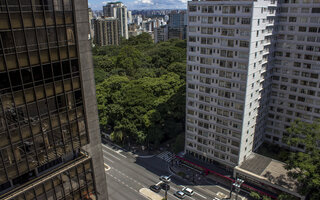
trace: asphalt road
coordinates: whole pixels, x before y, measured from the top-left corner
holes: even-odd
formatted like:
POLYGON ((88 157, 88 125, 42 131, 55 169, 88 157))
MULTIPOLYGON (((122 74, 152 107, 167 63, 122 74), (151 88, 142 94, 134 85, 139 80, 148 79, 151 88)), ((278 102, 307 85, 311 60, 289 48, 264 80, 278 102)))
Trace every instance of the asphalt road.
MULTIPOLYGON (((150 158, 141 158, 108 145, 103 145, 103 152, 105 164, 110 167, 106 172, 109 197, 109 200, 143 200, 147 199, 138 192, 142 188, 149 188, 150 186, 159 182, 159 176, 164 175, 170 175, 170 173, 167 162, 155 156, 150 158)), ((191 197, 187 196, 185 200, 211 200, 217 196, 217 192, 211 185, 193 186, 188 182, 175 176, 171 176, 170 189, 168 193, 168 199, 179 199, 172 194, 186 186, 194 190, 195 194, 191 197)), ((163 190, 158 194, 164 196, 164 192, 163 190)), ((228 194, 228 190, 222 191, 226 194, 228 194)))

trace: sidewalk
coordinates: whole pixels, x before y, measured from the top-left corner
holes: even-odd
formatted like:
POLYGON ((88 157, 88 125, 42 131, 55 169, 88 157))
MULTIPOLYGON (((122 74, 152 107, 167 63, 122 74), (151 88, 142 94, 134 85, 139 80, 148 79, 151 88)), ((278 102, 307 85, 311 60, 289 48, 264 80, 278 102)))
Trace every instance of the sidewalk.
POLYGON ((141 188, 139 191, 139 193, 146 197, 147 198, 151 200, 162 200, 163 198, 163 197, 147 188, 141 188))

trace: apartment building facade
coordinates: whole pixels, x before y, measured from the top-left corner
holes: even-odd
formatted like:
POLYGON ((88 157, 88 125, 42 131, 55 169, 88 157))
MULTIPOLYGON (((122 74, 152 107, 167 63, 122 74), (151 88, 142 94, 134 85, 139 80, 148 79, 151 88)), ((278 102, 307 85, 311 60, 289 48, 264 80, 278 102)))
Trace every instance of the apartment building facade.
POLYGON ((40 1, 18 0, 0 0, 0 148, 0 199, 27 199, 108 199, 106 182, 105 173, 101 149, 101 142, 96 102, 88 18, 88 0, 54 0, 40 1))
MULTIPOLYGON (((320 36, 320 7, 319 0, 282 0, 277 2, 273 0, 241 1, 195 1, 188 2, 188 38, 187 85, 186 152, 194 155, 209 162, 218 163, 230 169, 240 164, 265 141, 281 145, 285 145, 286 130, 294 120, 300 119, 307 122, 312 122, 320 118, 319 72, 320 62, 319 48, 320 36)), ((293 148, 303 150, 303 144, 293 148)))
POLYGON ((257 0, 259 1, 189 1, 188 12, 188 50, 187 83, 187 101, 186 152, 212 163, 218 163, 227 168, 231 169, 243 161, 257 147, 263 142, 265 110, 267 109, 267 73, 272 33, 274 23, 276 4, 271 1, 257 0))
POLYGON ((118 45, 120 44, 121 36, 121 31, 120 22, 117 18, 111 17, 104 18, 103 16, 103 18, 99 18, 94 20, 94 32, 95 36, 94 38, 95 44, 99 46, 114 45, 118 45))
MULTIPOLYGON (((287 134, 285 130, 297 119, 312 123, 320 118, 320 92, 319 88, 320 52, 320 0, 283 0, 278 1, 277 24, 275 31, 276 38, 273 67, 270 72, 272 85, 272 92, 270 96, 270 101, 268 118, 266 131, 265 140, 282 146, 287 134)), ((304 146, 301 144, 294 148, 297 150, 303 150, 304 146)))
POLYGON ((105 17, 113 17, 118 19, 120 24, 120 30, 121 36, 126 38, 127 39, 129 38, 128 31, 128 12, 127 8, 123 3, 119 2, 111 2, 104 6, 103 7, 103 12, 105 17))

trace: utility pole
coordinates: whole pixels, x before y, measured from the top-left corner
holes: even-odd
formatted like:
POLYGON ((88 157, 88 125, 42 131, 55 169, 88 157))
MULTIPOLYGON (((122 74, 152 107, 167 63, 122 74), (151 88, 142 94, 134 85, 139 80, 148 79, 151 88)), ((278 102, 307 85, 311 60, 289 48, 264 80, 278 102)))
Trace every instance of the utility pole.
POLYGON ((233 198, 232 197, 232 192, 234 186, 236 193, 236 200, 238 200, 238 195, 240 191, 241 186, 243 183, 245 181, 239 178, 237 178, 237 179, 231 186, 230 194, 230 198, 229 199, 233 198))

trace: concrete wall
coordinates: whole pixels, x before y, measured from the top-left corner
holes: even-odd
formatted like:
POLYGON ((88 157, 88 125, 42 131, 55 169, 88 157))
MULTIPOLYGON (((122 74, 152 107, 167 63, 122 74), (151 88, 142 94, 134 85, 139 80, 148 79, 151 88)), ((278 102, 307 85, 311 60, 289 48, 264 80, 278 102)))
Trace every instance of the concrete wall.
POLYGON ((84 106, 86 117, 90 143, 86 146, 82 148, 87 151, 92 158, 93 164, 95 183, 96 189, 99 200, 108 200, 108 196, 106 178, 103 159, 98 115, 95 85, 94 76, 94 72, 92 56, 92 51, 90 41, 88 37, 89 32, 88 0, 74 0, 75 15, 76 23, 76 29, 78 42, 78 46, 81 74, 83 91, 84 99, 84 106))

